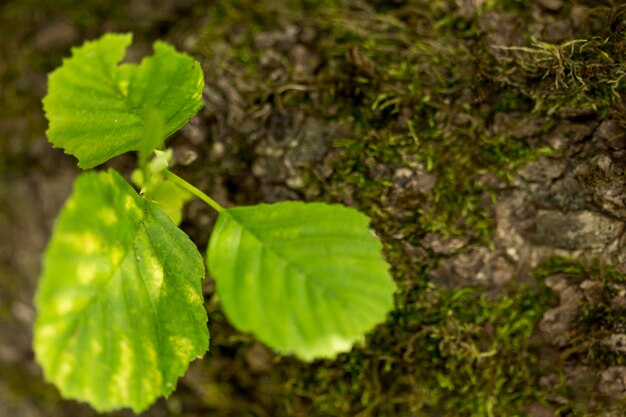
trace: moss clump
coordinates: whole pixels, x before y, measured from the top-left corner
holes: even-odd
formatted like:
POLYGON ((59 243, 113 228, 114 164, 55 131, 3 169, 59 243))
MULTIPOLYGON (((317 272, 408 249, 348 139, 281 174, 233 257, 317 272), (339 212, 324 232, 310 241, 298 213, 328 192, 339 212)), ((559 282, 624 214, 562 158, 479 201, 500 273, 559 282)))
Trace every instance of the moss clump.
POLYGON ((626 356, 623 350, 617 351, 607 344, 607 339, 616 334, 622 335, 626 334, 626 307, 616 307, 612 302, 618 294, 618 289, 608 284, 604 284, 597 299, 586 303, 583 308, 576 322, 573 330, 572 349, 571 354, 580 358, 580 362, 597 368, 601 368, 609 366, 626 366, 626 356))
MULTIPOLYGON (((488 174, 506 178, 519 167, 537 155, 524 139, 510 135, 522 122, 512 124, 495 133, 488 127, 495 110, 485 102, 486 97, 497 96, 496 87, 484 84, 484 56, 479 50, 481 37, 476 21, 462 17, 452 2, 418 1, 410 6, 389 3, 373 4, 357 1, 327 1, 316 5, 288 2, 282 8, 270 7, 269 3, 240 1, 232 6, 219 6, 212 12, 213 21, 205 27, 198 50, 212 59, 220 56, 221 64, 237 74, 247 86, 256 85, 244 94, 250 114, 269 107, 273 112, 288 113, 305 108, 306 112, 328 122, 349 126, 349 133, 333 144, 341 150, 330 166, 334 174, 315 185, 329 201, 342 199, 346 192, 354 192, 358 205, 373 215, 381 214, 381 224, 388 205, 416 216, 404 220, 417 226, 418 234, 433 231, 449 234, 468 234, 487 241, 492 226, 486 208, 490 192, 480 179, 488 174), (394 169, 419 164, 437 178, 432 188, 416 191, 406 190, 402 201, 379 201, 393 185, 394 169), (294 71, 288 50, 281 49, 280 40, 267 45, 266 39, 278 38, 288 25, 296 25, 307 38, 299 37, 300 46, 307 48, 315 62, 307 71, 294 71), (226 48, 218 47, 217 39, 235 39, 226 48), (262 64, 273 55, 278 63, 273 67, 262 64), (480 85, 495 91, 488 94, 480 85)), ((519 110, 518 94, 509 94, 510 103, 502 106, 519 110)), ((311 174, 306 177, 315 182, 316 175, 311 174)))
MULTIPOLYGON (((626 59, 626 26, 623 22, 626 15, 626 5, 610 7, 608 3, 605 7, 588 8, 575 39, 566 39, 561 42, 548 42, 540 39, 531 33, 527 34, 528 40, 525 45, 517 46, 497 45, 500 52, 493 66, 487 69, 486 77, 510 90, 517 91, 532 101, 532 108, 535 113, 562 117, 598 114, 602 117, 609 115, 618 120, 624 126, 626 122, 626 115, 622 97, 626 89, 623 79, 626 75, 624 63, 626 59)), ((571 4, 562 15, 566 15, 577 4, 571 4)))
POLYGON ((536 276, 540 278, 556 274, 563 273, 576 277, 582 283, 585 279, 588 284, 583 286, 587 288, 576 318, 571 327, 571 338, 570 345, 567 350, 567 360, 573 363, 579 363, 601 369, 611 366, 626 366, 626 356, 623 351, 616 350, 607 342, 613 334, 626 334, 626 306, 622 300, 626 291, 626 275, 617 271, 615 265, 606 265, 597 260, 575 260, 559 257, 553 257, 544 261, 536 270, 536 276))
POLYGON ((303 367, 291 362, 286 369, 289 415, 316 416, 389 416, 430 415, 462 417, 467 416, 523 416, 523 407, 540 396, 537 390, 536 369, 537 360, 530 348, 529 338, 543 311, 542 303, 533 290, 526 288, 517 288, 514 296, 503 296, 491 299, 472 289, 445 291, 434 289, 409 297, 387 325, 372 335, 366 347, 358 349, 331 362, 320 363, 312 369, 303 367))
POLYGON ((488 128, 493 109, 489 106, 481 106, 485 92, 475 88, 481 84, 481 55, 476 52, 479 31, 474 21, 464 19, 446 2, 425 2, 417 5, 422 12, 419 17, 402 8, 386 9, 383 15, 369 8, 339 9, 333 18, 326 19, 330 41, 328 49, 321 51, 326 57, 327 64, 320 68, 315 84, 319 85, 321 108, 337 108, 333 117, 351 126, 353 135, 337 144, 343 149, 335 164, 336 170, 330 183, 354 185, 360 204, 376 213, 385 212, 389 205, 417 213, 415 218, 404 218, 405 222, 415 224, 421 233, 433 231, 449 234, 468 234, 483 240, 487 239, 492 225, 486 210, 489 190, 480 180, 487 173, 505 177, 536 155, 524 140, 511 138, 507 132, 493 133, 488 128), (402 201, 380 201, 393 182, 391 175, 376 175, 377 166, 395 168, 413 164, 412 156, 437 178, 433 188, 411 194, 411 190, 405 190, 402 201), (363 193, 358 189, 369 189, 363 193))
POLYGON ((572 283, 578 286, 581 295, 576 315, 568 328, 568 344, 558 350, 559 365, 550 372, 559 372, 560 380, 550 389, 546 389, 547 398, 558 398, 560 416, 589 417, 612 415, 611 412, 623 412, 625 404, 624 399, 601 394, 594 388, 600 381, 600 373, 606 372, 610 367, 626 365, 626 356, 618 341, 612 338, 626 334, 626 308, 624 304, 624 294, 626 294, 626 275, 616 270, 616 266, 603 263, 596 259, 572 259, 560 257, 552 257, 543 261, 532 273, 540 280, 554 275, 565 274, 572 283), (576 376, 576 372, 585 377, 576 376))

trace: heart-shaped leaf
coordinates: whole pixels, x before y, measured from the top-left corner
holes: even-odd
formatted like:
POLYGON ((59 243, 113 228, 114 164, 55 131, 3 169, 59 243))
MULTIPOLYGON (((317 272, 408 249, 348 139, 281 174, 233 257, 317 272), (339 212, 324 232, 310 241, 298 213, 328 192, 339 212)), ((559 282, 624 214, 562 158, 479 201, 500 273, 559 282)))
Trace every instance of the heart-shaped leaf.
POLYGON ((150 139, 150 147, 159 147, 167 137, 187 123, 202 105, 201 97, 204 82, 201 68, 193 58, 178 52, 166 43, 158 42, 154 43, 154 55, 143 59, 140 65, 119 64, 132 40, 131 34, 107 34, 97 40, 89 42, 78 48, 74 48, 72 57, 64 60, 63 65, 50 75, 47 95, 43 101, 46 116, 49 121, 48 139, 56 146, 77 157, 81 168, 91 168, 115 156, 131 150, 146 150, 142 142, 146 123, 157 114, 163 119, 162 137, 150 139))
POLYGON ((34 350, 47 379, 54 383, 65 397, 89 402, 96 409, 102 411, 128 406, 137 412, 147 408, 158 396, 170 394, 191 360, 204 354, 208 347, 207 315, 204 309, 201 282, 204 275, 203 261, 195 246, 183 232, 175 227, 163 210, 155 204, 142 198, 114 171, 84 174, 75 181, 74 191, 61 213, 45 255, 42 276, 36 298, 38 314, 34 329, 34 350))
POLYGON ((316 203, 287 202, 271 205, 264 205, 227 209, 221 212, 211 238, 208 253, 209 271, 215 279, 222 306, 230 321, 241 331, 248 331, 270 346, 285 353, 293 353, 306 360, 322 357, 331 357, 350 348, 364 333, 383 321, 387 312, 392 308, 395 286, 388 271, 388 266, 381 256, 381 244, 368 227, 368 217, 355 210, 341 206, 316 203))

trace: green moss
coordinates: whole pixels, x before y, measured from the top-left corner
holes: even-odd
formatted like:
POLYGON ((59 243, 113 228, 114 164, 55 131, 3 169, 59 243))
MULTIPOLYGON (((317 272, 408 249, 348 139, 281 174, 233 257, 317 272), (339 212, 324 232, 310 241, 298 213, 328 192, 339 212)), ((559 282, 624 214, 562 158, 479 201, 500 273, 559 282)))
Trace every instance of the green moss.
POLYGON ((286 370, 289 376, 286 388, 292 400, 291 406, 299 412, 291 415, 330 416, 356 415, 367 416, 425 416, 429 415, 450 416, 522 416, 524 406, 538 397, 536 375, 536 358, 529 348, 529 338, 543 311, 540 301, 532 290, 519 287, 514 295, 489 298, 472 289, 445 291, 433 289, 409 297, 385 328, 373 334, 365 347, 341 356, 334 362, 319 363, 314 369, 299 367, 293 362, 286 370))
POLYGON ((562 273, 578 275, 582 274, 584 271, 584 266, 582 262, 568 258, 558 256, 554 256, 545 259, 532 271, 532 275, 537 279, 541 280, 558 273, 562 273))
MULTIPOLYGON (((502 56, 495 57, 488 49, 477 20, 460 15, 453 1, 367 2, 335 0, 321 3, 286 1, 278 8, 274 2, 239 0, 231 6, 215 5, 199 42, 198 51, 235 79, 248 113, 277 114, 281 119, 298 112, 347 129, 332 145, 332 158, 324 162, 330 175, 318 175, 315 166, 304 171, 305 189, 316 189, 315 198, 348 202, 369 214, 385 245, 385 253, 399 284, 398 307, 386 325, 377 328, 362 346, 334 360, 307 365, 288 358, 277 359, 274 371, 251 397, 275 415, 312 416, 521 416, 532 401, 546 402, 549 396, 538 383, 539 376, 559 369, 540 369, 533 336, 535 326, 554 298, 545 288, 512 288, 496 298, 485 297, 476 289, 441 290, 429 285, 426 273, 441 260, 419 249, 422 236, 429 232, 470 236, 470 245, 489 241, 494 224, 488 212, 495 196, 490 182, 510 179, 518 168, 540 155, 552 152, 528 137, 549 131, 556 120, 572 111, 592 111, 591 118, 619 110, 621 64, 618 27, 604 45, 597 38, 554 44, 529 40, 523 48, 500 49, 502 56), (305 47, 316 63, 303 72, 295 72, 288 57, 294 42, 280 43, 291 25, 308 34, 293 41, 305 47), (399 168, 410 168, 415 176, 434 174, 435 185, 412 188, 399 183, 394 175, 399 168), (540 116, 545 118, 540 130, 526 136, 520 132, 528 122, 540 116), (262 64, 263 55, 275 51, 277 69, 262 64), (612 59, 606 62, 601 51, 612 59)), ((533 2, 522 0, 513 2, 487 1, 479 14, 493 10, 512 12, 528 20, 533 2)), ((558 272, 581 273, 582 267, 574 261, 554 258, 541 265, 534 273, 540 279, 558 272)), ((606 9, 592 19, 615 20, 606 9)), ((237 377, 249 385, 249 377, 237 377)))
POLYGON ((601 262, 597 259, 589 260, 584 259, 576 260, 559 257, 554 257, 546 260, 535 270, 535 277, 542 278, 557 274, 567 274, 577 278, 581 281, 586 280, 595 281, 600 284, 593 292, 584 297, 577 316, 571 330, 571 341, 566 353, 567 360, 573 363, 580 363, 600 369, 612 366, 621 366, 626 365, 626 354, 610 349, 606 342, 607 337, 613 334, 626 332, 626 308, 616 305, 616 298, 620 291, 625 291, 626 275, 617 271, 615 265, 608 265, 601 262))
POLYGON ((583 277, 602 283, 600 290, 592 299, 586 299, 574 327, 574 333, 571 353, 583 363, 601 369, 611 366, 626 366, 626 356, 621 352, 610 349, 605 342, 606 338, 613 334, 621 334, 626 333, 626 308, 617 306, 615 301, 621 291, 625 291, 626 275, 618 272, 613 265, 604 265, 597 261, 589 264, 583 264, 583 277))
POLYGON ((585 305, 575 327, 576 332, 572 341, 573 349, 570 354, 578 356, 582 363, 598 368, 603 368, 607 366, 626 366, 626 356, 622 353, 611 349, 603 343, 604 339, 612 334, 617 333, 623 334, 626 328, 626 308, 611 308, 610 301, 613 295, 610 288, 605 288, 600 299, 595 302, 585 305))
POLYGON ((528 44, 523 46, 502 46, 500 59, 487 70, 487 77, 511 90, 518 91, 532 101, 534 113, 539 114, 565 116, 591 114, 610 115, 624 124, 626 115, 621 97, 626 88, 623 81, 626 69, 624 65, 626 54, 624 35, 626 31, 626 25, 622 24, 626 9, 623 5, 611 8, 603 7, 591 9, 583 28, 588 31, 576 33, 579 38, 566 40, 558 43, 552 43, 541 40, 530 34, 528 44))
POLYGON ((534 0, 487 0, 483 6, 483 10, 497 10, 514 11, 518 13, 528 13, 531 6, 535 3, 534 0))
POLYGON ((583 257, 575 259, 558 256, 554 256, 544 259, 532 272, 533 276, 538 279, 542 279, 560 273, 578 275, 587 279, 597 281, 604 283, 626 283, 626 275, 618 271, 616 265, 603 262, 597 258, 587 258, 583 257))
POLYGON ((372 166, 383 165, 391 168, 404 166, 415 157, 438 178, 433 189, 418 195, 421 204, 401 208, 419 213, 417 223, 421 232, 434 231, 450 234, 470 234, 484 241, 488 240, 492 226, 486 208, 490 192, 479 179, 488 173, 504 179, 543 150, 532 149, 524 140, 510 137, 518 125, 513 124, 496 135, 490 131, 488 122, 494 113, 490 106, 481 105, 485 97, 498 97, 501 103, 496 109, 511 111, 526 107, 525 96, 514 90, 501 96, 499 86, 485 86, 494 90, 489 93, 477 87, 483 85, 483 66, 490 65, 476 49, 480 35, 475 23, 460 16, 445 2, 416 2, 422 13, 415 15, 400 6, 382 5, 377 9, 358 2, 329 2, 306 9, 288 1, 280 13, 261 2, 252 7, 242 0, 233 6, 218 6, 213 13, 213 20, 204 30, 200 50, 208 56, 224 55, 224 66, 230 66, 257 89, 246 97, 252 112, 270 103, 276 112, 307 107, 307 114, 350 126, 350 135, 334 143, 342 151, 332 167, 335 174, 320 185, 330 201, 340 199, 346 190, 357 190, 359 206, 374 214, 385 211, 378 198, 392 186, 392 171, 382 175, 372 175, 372 166), (265 50, 273 48, 283 53, 279 46, 261 47, 254 43, 257 34, 283 30, 285 21, 310 30, 318 38, 313 47, 320 63, 314 73, 272 83, 258 58, 265 50), (231 36, 237 32, 237 41, 224 52, 216 47, 216 40, 231 36), (297 91, 284 92, 284 85, 298 86, 297 91))

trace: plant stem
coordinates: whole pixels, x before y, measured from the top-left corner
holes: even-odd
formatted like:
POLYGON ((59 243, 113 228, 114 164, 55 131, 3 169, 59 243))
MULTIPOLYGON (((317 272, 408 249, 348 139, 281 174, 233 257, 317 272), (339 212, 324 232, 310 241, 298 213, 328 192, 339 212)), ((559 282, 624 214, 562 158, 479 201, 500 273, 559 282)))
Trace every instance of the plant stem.
POLYGON ((200 190, 183 179, 175 174, 168 170, 163 170, 165 176, 178 186, 184 189, 200 199, 206 203, 218 212, 222 212, 224 208, 220 206, 217 202, 208 196, 200 190))

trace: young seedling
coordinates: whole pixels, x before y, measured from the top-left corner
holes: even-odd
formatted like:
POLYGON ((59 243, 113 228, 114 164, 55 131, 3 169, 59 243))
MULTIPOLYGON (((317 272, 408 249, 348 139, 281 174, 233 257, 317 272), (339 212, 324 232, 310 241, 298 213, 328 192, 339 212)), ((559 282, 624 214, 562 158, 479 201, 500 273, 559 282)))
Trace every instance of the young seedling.
POLYGON ((128 406, 139 413, 161 396, 170 394, 192 359, 203 356, 208 349, 209 337, 201 287, 205 271, 202 257, 187 235, 176 227, 183 204, 194 194, 220 213, 208 246, 207 263, 223 310, 236 329, 251 333, 278 352, 295 355, 304 360, 331 357, 346 350, 383 319, 393 305, 394 284, 381 253, 381 244, 368 227, 369 219, 356 210, 338 205, 294 202, 224 209, 208 196, 167 169, 171 150, 160 151, 166 138, 187 123, 202 106, 203 73, 197 61, 162 42, 155 42, 154 54, 137 65, 120 63, 132 39, 130 34, 108 34, 77 49, 49 78, 49 90, 43 102, 49 124, 48 137, 51 143, 76 157, 80 168, 92 168, 117 155, 137 150, 139 167, 132 176, 139 193, 115 170, 86 172, 77 178, 73 192, 60 214, 43 260, 43 270, 35 301, 38 313, 34 328, 34 351, 47 379, 56 385, 64 397, 87 402, 101 412, 128 406))

